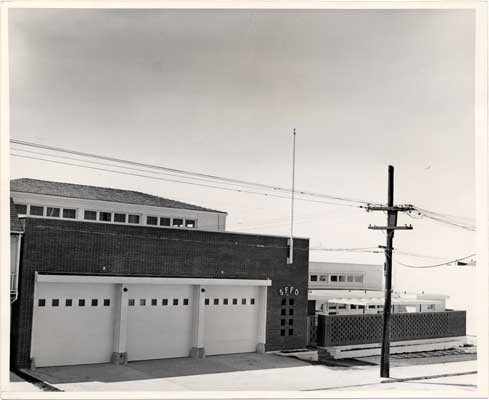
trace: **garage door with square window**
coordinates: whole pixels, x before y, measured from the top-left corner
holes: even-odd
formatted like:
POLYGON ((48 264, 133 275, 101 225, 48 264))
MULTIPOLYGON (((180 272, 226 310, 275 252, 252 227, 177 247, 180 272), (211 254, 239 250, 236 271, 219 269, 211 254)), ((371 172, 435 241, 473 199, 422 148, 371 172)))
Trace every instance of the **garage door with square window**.
POLYGON ((127 356, 129 361, 139 360, 180 357, 188 357, 192 346, 192 290, 190 285, 163 285, 142 284, 138 285, 127 285, 128 291, 127 356))
POLYGON ((207 286, 205 305, 205 350, 207 355, 237 353, 255 352, 257 343, 258 323, 259 308, 258 299, 259 289, 255 286, 207 286))
POLYGON ((107 284, 47 283, 36 283, 33 311, 33 320, 31 354, 37 367, 110 362, 113 350, 113 330, 115 314, 114 310, 116 292, 115 285, 107 284))

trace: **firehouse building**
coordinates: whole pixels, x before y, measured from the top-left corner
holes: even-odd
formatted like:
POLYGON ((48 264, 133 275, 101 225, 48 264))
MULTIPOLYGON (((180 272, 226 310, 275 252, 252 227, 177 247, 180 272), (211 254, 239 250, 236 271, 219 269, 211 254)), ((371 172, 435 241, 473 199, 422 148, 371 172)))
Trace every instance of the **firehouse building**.
POLYGON ((17 262, 12 262, 11 280, 12 308, 11 346, 12 362, 17 368, 112 362, 123 363, 128 361, 180 357, 202 357, 209 355, 304 348, 306 343, 307 286, 308 282, 308 239, 294 238, 294 263, 287 264, 288 238, 225 232, 226 213, 133 191, 24 179, 11 180, 11 198, 22 227, 20 236, 10 236, 20 241, 17 262))

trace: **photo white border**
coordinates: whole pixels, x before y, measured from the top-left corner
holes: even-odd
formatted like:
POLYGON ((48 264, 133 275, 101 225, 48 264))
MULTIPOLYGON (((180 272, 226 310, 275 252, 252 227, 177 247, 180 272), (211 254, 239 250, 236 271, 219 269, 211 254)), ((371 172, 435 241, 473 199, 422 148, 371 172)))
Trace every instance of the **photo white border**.
MULTIPOLYGON (((363 0, 322 1, 318 0, 234 0, 220 1, 196 0, 149 0, 117 1, 109 0, 87 1, 53 0, 49 1, 37 0, 6 0, 1 3, 0 30, 1 43, 0 110, 0 222, 0 238, 1 242, 0 261, 4 271, 0 276, 0 399, 105 399, 214 398, 391 398, 395 397, 428 398, 429 391, 420 392, 398 391, 361 391, 291 392, 276 391, 258 392, 64 392, 7 392, 9 379, 9 327, 10 313, 9 282, 10 246, 5 245, 9 242, 9 181, 9 150, 8 53, 8 10, 14 8, 132 8, 203 9, 207 8, 230 9, 418 9, 473 9, 475 13, 476 58, 475 63, 475 152, 476 174, 476 244, 478 272, 477 288, 479 301, 478 320, 478 390, 466 393, 468 398, 489 396, 488 383, 489 349, 487 344, 489 328, 488 320, 489 316, 488 298, 489 288, 489 178, 488 101, 488 63, 487 48, 488 38, 487 15, 488 5, 486 1, 469 1, 451 0, 439 1, 423 0, 419 1, 363 0)), ((435 392, 436 397, 450 398, 455 397, 450 390, 435 392)))

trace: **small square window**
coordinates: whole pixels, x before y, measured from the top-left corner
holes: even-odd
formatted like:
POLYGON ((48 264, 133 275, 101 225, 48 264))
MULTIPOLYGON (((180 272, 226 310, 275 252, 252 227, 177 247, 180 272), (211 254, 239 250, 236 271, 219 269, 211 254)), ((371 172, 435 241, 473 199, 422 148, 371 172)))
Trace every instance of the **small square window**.
POLYGON ((83 307, 85 306, 85 299, 79 299, 78 304, 78 306, 83 307))
POLYGON ((38 302, 38 306, 41 307, 45 307, 46 304, 46 300, 44 299, 39 299, 38 302))
POLYGON ((95 211, 85 210, 84 213, 84 219, 87 220, 96 220, 97 218, 97 212, 95 211))
POLYGON ((286 315, 286 309, 281 309, 281 315, 286 315))
POLYGON ((157 225, 157 221, 158 221, 157 217, 151 216, 147 216, 146 221, 147 225, 157 225))
POLYGON ((60 217, 60 208, 51 207, 47 207, 46 210, 46 216, 49 217, 60 217))
POLYGON ((289 305, 293 306, 294 304, 294 299, 289 299, 289 305))
POLYGON ((140 216, 138 215, 129 215, 128 218, 128 223, 133 224, 139 224, 140 222, 140 216))
POLYGON ((333 282, 337 282, 338 280, 338 276, 336 275, 331 275, 330 277, 330 281, 333 282))
POLYGON ((281 303, 283 307, 284 306, 286 305, 286 299, 282 299, 281 303))
POLYGON ((242 298, 242 302, 241 303, 242 305, 246 305, 246 298, 242 298))
POLYGON ((44 212, 44 207, 40 206, 35 206, 31 205, 30 208, 30 215, 39 216, 43 216, 44 212))
POLYGON ((214 305, 219 305, 219 300, 220 299, 216 298, 214 300, 214 305))
POLYGON ((114 213, 114 222, 121 223, 125 223, 126 221, 126 214, 120 213, 114 213))
POLYGON ((66 299, 65 302, 65 306, 67 307, 71 307, 72 305, 72 299, 66 299))
POLYGON ((183 227, 183 219, 179 218, 173 218, 172 225, 172 226, 177 227, 183 227))
POLYGON ((52 299, 52 306, 54 307, 58 307, 59 305, 59 299, 52 299))
POLYGON ((192 219, 186 219, 185 222, 185 227, 190 228, 195 228, 196 226, 196 221, 192 219))
POLYGON ((98 306, 98 299, 92 299, 91 301, 91 305, 95 307, 98 306))
POLYGON ((316 275, 312 275, 311 274, 310 279, 312 282, 317 282, 318 280, 318 276, 316 275))
POLYGON ((346 276, 342 275, 341 274, 338 278, 338 281, 341 282, 345 282, 346 278, 346 276))
POLYGON ((15 206, 17 213, 17 214, 22 215, 26 215, 27 213, 27 205, 23 204, 16 204, 15 206))
POLYGON ((281 319, 281 325, 284 326, 285 326, 286 322, 286 320, 285 319, 281 319))
POLYGON ((168 304, 168 299, 162 299, 162 304, 163 306, 167 306, 168 304))
POLYGON ((357 283, 363 283, 363 276, 361 275, 356 276, 354 277, 354 281, 357 283))
POLYGON ((76 209, 63 209, 63 218, 75 219, 76 217, 76 209))
POLYGON ((289 335, 293 335, 293 329, 289 329, 288 332, 289 335))
POLYGON ((338 304, 338 309, 346 309, 346 304, 340 304, 339 306, 338 304))
POLYGON ((320 275, 319 280, 323 282, 327 281, 327 275, 320 275))
POLYGON ((210 301, 207 297, 204 302, 206 304, 204 305, 209 305, 210 303, 210 301))
POLYGON ((285 329, 283 329, 280 331, 280 335, 283 336, 285 336, 285 331, 286 333, 285 329))
POLYGON ((347 282, 353 282, 354 281, 354 277, 349 275, 348 277, 347 275, 347 282))
POLYGON ((233 305, 237 305, 238 303, 238 299, 234 298, 232 301, 233 305))
POLYGON ((183 299, 183 305, 189 305, 189 299, 183 299))
POLYGON ((99 221, 101 221, 110 222, 112 219, 112 214, 109 212, 99 212, 99 221))
POLYGON ((358 307, 359 309, 363 309, 366 307, 363 305, 359 305, 358 307))
POLYGON ((289 325, 293 325, 294 321, 293 319, 289 319, 289 325))
POLYGON ((253 298, 250 299, 250 304, 253 305, 255 304, 255 299, 253 298))
POLYGON ((151 302, 152 307, 153 306, 157 306, 157 299, 152 299, 151 302))
POLYGON ((374 305, 369 305, 368 308, 371 309, 373 309, 377 307, 374 305))
POLYGON ((176 306, 179 304, 179 300, 177 299, 173 299, 173 305, 176 306))
POLYGON ((139 305, 142 306, 146 306, 146 299, 140 299, 139 305))
POLYGON ((357 305, 353 304, 351 304, 350 307, 350 309, 357 309, 357 305))
POLYGON ((110 306, 110 299, 104 299, 103 304, 105 306, 110 306))
POLYGON ((130 306, 135 306, 135 299, 129 299, 128 304, 130 306))
POLYGON ((294 315, 294 309, 289 309, 289 315, 294 315))
POLYGON ((226 305, 228 305, 228 299, 226 298, 223 299, 223 304, 226 305))
POLYGON ((159 221, 160 226, 170 226, 171 224, 171 219, 166 217, 160 217, 159 221))

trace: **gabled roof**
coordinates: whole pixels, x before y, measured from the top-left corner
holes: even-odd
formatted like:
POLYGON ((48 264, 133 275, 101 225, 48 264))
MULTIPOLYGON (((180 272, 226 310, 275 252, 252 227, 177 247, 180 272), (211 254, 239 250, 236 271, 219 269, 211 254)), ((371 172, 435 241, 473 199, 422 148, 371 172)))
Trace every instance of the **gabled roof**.
POLYGON ((182 202, 135 191, 84 185, 65 183, 24 178, 16 179, 10 181, 10 190, 13 192, 21 192, 73 198, 132 204, 161 207, 220 213, 226 214, 225 212, 206 208, 182 202))
POLYGON ((18 233, 23 232, 23 228, 19 220, 15 204, 12 198, 10 198, 10 230, 12 233, 14 232, 18 233))

